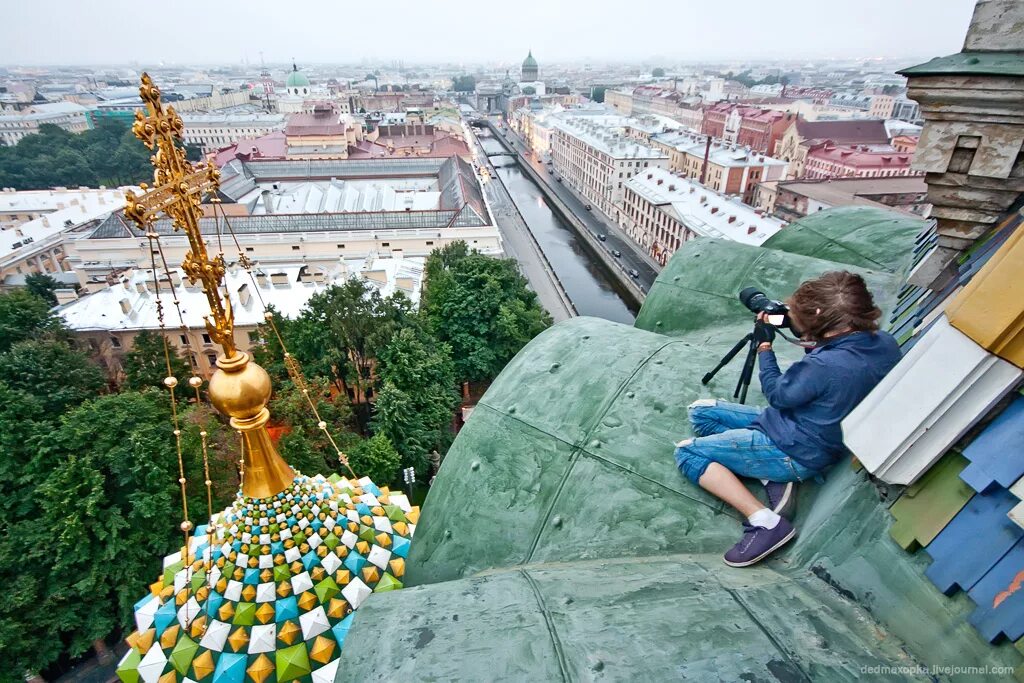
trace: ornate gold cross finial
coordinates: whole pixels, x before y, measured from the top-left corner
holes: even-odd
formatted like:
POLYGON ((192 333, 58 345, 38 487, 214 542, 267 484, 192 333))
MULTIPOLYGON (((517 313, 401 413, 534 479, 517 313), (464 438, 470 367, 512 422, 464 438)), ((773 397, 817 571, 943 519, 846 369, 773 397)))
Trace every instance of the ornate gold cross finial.
POLYGON ((154 153, 151 159, 154 169, 154 187, 140 197, 129 191, 126 195, 125 214, 148 233, 163 212, 173 220, 174 228, 186 232, 190 248, 181 265, 191 283, 201 282, 210 306, 212 317, 204 317, 210 338, 223 347, 227 359, 237 354, 233 336, 233 314, 229 297, 221 295, 219 289, 226 271, 223 255, 209 256, 200 231, 201 203, 204 194, 216 192, 219 187, 219 170, 210 162, 202 162, 194 166, 186 159, 185 150, 177 144, 182 140, 184 126, 181 118, 172 106, 163 107, 160 91, 148 74, 143 73, 140 95, 146 105, 147 113, 136 111, 132 131, 154 153))
POLYGON ((219 292, 226 270, 223 255, 209 256, 200 231, 201 203, 204 194, 216 192, 219 187, 219 171, 210 161, 192 165, 179 145, 183 135, 183 122, 172 106, 163 107, 159 90, 144 72, 140 92, 148 112, 136 111, 133 132, 154 153, 151 159, 154 169, 154 188, 141 184, 144 195, 127 192, 125 214, 150 236, 157 238, 152 225, 163 213, 171 218, 175 228, 186 232, 190 247, 181 265, 192 283, 201 282, 212 313, 204 318, 210 338, 222 346, 224 353, 216 362, 218 369, 210 379, 208 392, 210 400, 219 411, 230 417, 230 423, 242 436, 245 478, 242 483, 243 494, 255 498, 265 498, 281 492, 294 481, 295 473, 279 455, 266 429, 270 416, 266 406, 271 394, 271 381, 265 370, 236 348, 233 335, 233 314, 229 295, 219 292))

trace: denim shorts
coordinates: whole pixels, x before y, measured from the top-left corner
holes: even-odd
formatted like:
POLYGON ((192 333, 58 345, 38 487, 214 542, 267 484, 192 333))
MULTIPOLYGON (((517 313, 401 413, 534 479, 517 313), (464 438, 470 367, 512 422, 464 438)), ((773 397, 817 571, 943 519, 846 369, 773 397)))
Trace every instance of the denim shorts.
POLYGON ((717 462, 738 476, 780 482, 797 482, 815 478, 820 471, 808 468, 778 449, 765 434, 749 427, 760 413, 759 408, 722 401, 697 401, 688 408, 690 420, 697 437, 676 448, 675 455, 677 467, 691 481, 697 484, 711 462, 717 462))

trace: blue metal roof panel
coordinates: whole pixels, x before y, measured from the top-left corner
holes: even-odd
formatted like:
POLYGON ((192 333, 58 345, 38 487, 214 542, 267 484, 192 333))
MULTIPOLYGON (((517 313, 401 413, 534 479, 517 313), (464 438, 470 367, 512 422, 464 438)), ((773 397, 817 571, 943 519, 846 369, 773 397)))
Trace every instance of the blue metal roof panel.
POLYGON ((967 504, 924 550, 934 561, 926 571, 926 576, 945 594, 950 595, 958 589, 968 591, 999 561, 1024 534, 1024 530, 1007 517, 1007 513, 1019 502, 1017 498, 1001 487, 990 494, 973 496, 967 504))
POLYGON ((995 486, 1009 488, 1024 475, 1024 397, 1018 397, 975 438, 963 451, 963 455, 971 462, 961 474, 961 478, 978 492, 984 492, 995 486))

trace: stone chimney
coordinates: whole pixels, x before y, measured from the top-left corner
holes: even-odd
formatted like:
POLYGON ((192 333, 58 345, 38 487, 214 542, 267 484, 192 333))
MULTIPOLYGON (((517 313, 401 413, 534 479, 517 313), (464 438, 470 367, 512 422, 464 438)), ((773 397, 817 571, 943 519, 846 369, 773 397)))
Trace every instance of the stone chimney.
POLYGON ((909 276, 910 283, 937 290, 956 276, 956 258, 987 233, 1024 192, 1024 4, 1018 0, 978 0, 962 51, 899 72, 908 78, 908 97, 918 102, 925 122, 912 166, 926 175, 928 201, 934 206, 931 215, 937 220, 937 244, 918 264, 909 276))

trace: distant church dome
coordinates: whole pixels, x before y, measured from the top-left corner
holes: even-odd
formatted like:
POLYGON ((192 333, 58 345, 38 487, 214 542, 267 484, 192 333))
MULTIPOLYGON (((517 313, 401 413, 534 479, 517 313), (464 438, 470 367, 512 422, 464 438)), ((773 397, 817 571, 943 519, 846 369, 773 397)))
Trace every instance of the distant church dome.
POLYGON ((293 63, 293 70, 288 76, 286 82, 286 90, 290 95, 301 96, 308 95, 310 91, 310 81, 302 72, 298 70, 297 65, 293 63))
POLYGON ((531 49, 527 56, 522 63, 522 76, 521 80, 524 82, 532 82, 538 80, 538 72, 539 70, 538 63, 532 55, 532 51, 531 49))

